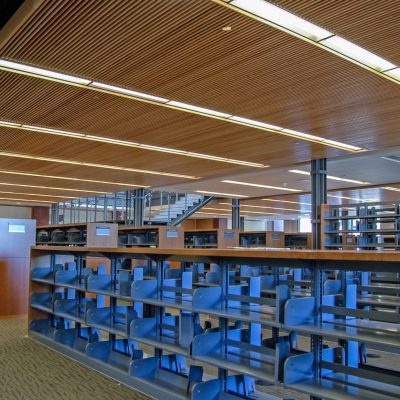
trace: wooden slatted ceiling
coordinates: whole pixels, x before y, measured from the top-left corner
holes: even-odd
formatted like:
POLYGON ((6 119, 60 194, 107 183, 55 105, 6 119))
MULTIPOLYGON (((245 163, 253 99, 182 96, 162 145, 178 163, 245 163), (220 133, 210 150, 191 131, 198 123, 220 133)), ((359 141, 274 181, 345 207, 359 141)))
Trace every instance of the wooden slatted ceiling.
MULTIPOLYGON (((285 164, 307 160, 312 156, 335 156, 344 152, 334 149, 303 141, 296 145, 294 139, 213 119, 178 111, 162 108, 149 104, 52 82, 0 71, 0 114, 2 119, 106 136, 121 139, 125 139, 153 145, 165 146, 216 155, 272 164, 285 164)), ((169 163, 182 162, 185 169, 189 163, 195 166, 200 176, 234 171, 242 167, 214 162, 211 167, 207 162, 169 155, 168 163, 163 166, 170 171, 169 163)), ((160 153, 147 152, 148 169, 157 165, 160 153)), ((114 153, 121 159, 119 146, 114 153)), ((136 165, 136 158, 134 164, 130 158, 131 166, 136 165)))
POLYGON ((373 52, 397 65, 400 65, 400 55, 398 41, 400 36, 399 9, 399 0, 386 0, 382 1, 370 0, 272 0, 271 2, 295 14, 327 29, 349 40, 354 39, 355 43, 373 52))
MULTIPOLYGON (((400 144, 397 130, 400 120, 398 86, 333 55, 253 20, 207 1, 162 2, 157 0, 100 2, 92 0, 63 1, 59 0, 45 0, 33 15, 9 38, 0 33, 0 56, 147 92, 308 132, 370 149, 400 144), (233 30, 228 33, 220 29, 228 24, 233 30)), ((302 141, 295 145, 295 140, 249 128, 134 101, 45 81, 0 72, 0 118, 21 122, 141 142, 280 166, 307 161, 312 158, 337 156, 343 152, 302 141)), ((66 157, 85 157, 85 161, 119 165, 211 177, 238 174, 247 169, 232 165, 129 149, 68 139, 53 138, 39 133, 4 133, 4 146, 10 151, 27 151, 54 156, 56 147, 66 157)), ((123 172, 0 157, 0 168, 6 168, 83 177, 151 185, 167 185, 173 180, 123 172)), ((332 21, 346 9, 366 16, 366 11, 354 6, 354 0, 342 3, 341 9, 327 2, 332 21)), ((367 32, 354 24, 352 37, 332 29, 355 42, 367 32)), ((395 15, 391 20, 385 18, 387 31, 399 25, 395 15)), ((315 17, 326 12, 320 4, 314 11, 315 17)), ((77 187, 75 182, 64 182, 65 187, 77 187)), ((291 3, 305 6, 306 0, 291 3)), ((118 189, 105 185, 107 191, 118 189)), ((341 30, 345 24, 338 23, 341 30)))
MULTIPOLYGON (((164 2, 156 1, 118 1, 101 3, 85 0, 71 2, 45 1, 43 5, 16 36, 4 44, 0 54, 5 57, 84 76, 101 81, 129 87, 159 95, 257 119, 295 129, 302 130, 372 149, 400 142, 395 130, 400 120, 398 86, 329 53, 251 19, 207 1, 164 2), (222 32, 221 28, 226 25, 232 26, 232 32, 222 32)), ((351 10, 355 11, 354 2, 340 2, 345 10, 347 3, 353 3, 351 10)), ((400 25, 394 15, 390 25, 400 25)), ((331 17, 335 19, 337 7, 332 9, 331 17)), ((357 30, 351 40, 357 41, 357 30)), ((357 12, 352 17, 357 20, 357 12)))

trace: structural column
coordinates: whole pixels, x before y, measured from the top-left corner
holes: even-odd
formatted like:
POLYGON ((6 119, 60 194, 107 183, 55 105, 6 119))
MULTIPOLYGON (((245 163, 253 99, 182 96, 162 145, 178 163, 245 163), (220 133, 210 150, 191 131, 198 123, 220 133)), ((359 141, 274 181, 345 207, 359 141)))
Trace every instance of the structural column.
POLYGON ((313 249, 319 249, 322 247, 321 238, 321 205, 326 204, 327 200, 327 163, 325 157, 324 159, 312 160, 311 163, 311 170, 312 192, 312 227, 313 245, 313 249))
POLYGON ((238 230, 241 228, 240 214, 240 200, 238 199, 232 199, 232 229, 234 229, 238 230))
POLYGON ((133 191, 133 222, 133 226, 143 226, 144 224, 144 220, 145 194, 144 189, 137 189, 133 191))

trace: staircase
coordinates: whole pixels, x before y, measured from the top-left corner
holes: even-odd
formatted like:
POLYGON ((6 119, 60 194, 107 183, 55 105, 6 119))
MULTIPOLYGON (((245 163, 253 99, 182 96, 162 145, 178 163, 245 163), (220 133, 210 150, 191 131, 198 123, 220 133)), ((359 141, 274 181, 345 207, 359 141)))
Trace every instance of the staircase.
POLYGON ((164 208, 157 214, 152 217, 150 223, 155 225, 158 224, 176 225, 186 218, 188 217, 207 204, 214 198, 212 197, 206 197, 201 195, 193 194, 185 194, 176 201, 170 204, 164 208))

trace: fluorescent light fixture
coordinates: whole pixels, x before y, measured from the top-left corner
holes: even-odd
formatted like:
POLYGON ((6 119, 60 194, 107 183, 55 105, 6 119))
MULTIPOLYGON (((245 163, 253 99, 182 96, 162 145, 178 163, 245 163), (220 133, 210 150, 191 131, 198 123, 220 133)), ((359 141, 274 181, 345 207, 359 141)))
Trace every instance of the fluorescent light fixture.
POLYGON ((197 190, 194 192, 202 194, 215 195, 219 195, 221 196, 232 197, 246 198, 249 196, 237 194, 226 193, 216 192, 200 190, 197 190))
MULTIPOLYGON (((240 207, 242 210, 242 207, 251 208, 269 209, 278 210, 293 211, 300 212, 304 212, 301 210, 297 209, 285 208, 277 207, 261 206, 253 205, 241 204, 240 207)), ((222 203, 222 202, 218 204, 225 205, 230 205, 230 203, 222 203)), ((276 215, 278 215, 277 213, 276 215)), ((246 211, 247 213, 247 210, 246 211)))
POLYGON ((400 67, 398 67, 393 69, 392 69, 388 71, 385 71, 384 74, 390 77, 399 81, 400 83, 400 67))
POLYGON ((232 0, 230 4, 254 15, 262 18, 280 29, 304 36, 312 40, 318 41, 328 37, 332 36, 332 33, 291 13, 284 10, 265 1, 259 0, 232 0))
POLYGON ((327 194, 327 197, 334 198, 349 200, 350 200, 358 202, 377 202, 377 200, 373 199, 365 199, 355 198, 344 196, 337 195, 327 194))
POLYGON ((289 172, 296 173, 296 174, 300 174, 309 176, 310 174, 310 172, 301 170, 293 169, 291 170, 289 170, 289 172))
MULTIPOLYGON (((72 181, 93 183, 122 186, 130 187, 143 188, 148 188, 148 186, 138 185, 133 185, 129 183, 104 181, 88 179, 71 177, 58 176, 42 174, 32 173, 17 171, 4 170, 0 170, 0 174, 6 174, 24 176, 55 179, 72 181)), ((86 190, 82 190, 84 192, 104 194, 107 192, 86 190)), ((63 188, 63 190, 73 190, 71 189, 67 189, 63 188)), ((72 189, 75 191, 80 191, 80 190, 72 189)))
MULTIPOLYGON (((241 210, 241 214, 242 212, 249 213, 266 215, 279 215, 281 214, 267 212, 251 211, 245 210, 241 210)), ((232 210, 220 208, 206 207, 201 208, 204 210, 228 211, 228 212, 232 210)), ((228 203, 218 203, 221 204, 230 204, 228 203)))
MULTIPOLYGON (((56 80, 63 83, 77 85, 83 88, 99 91, 103 93, 112 94, 131 98, 140 101, 144 101, 155 105, 167 107, 183 111, 199 114, 208 117, 217 118, 226 122, 230 122, 255 128, 269 131, 275 133, 293 137, 348 151, 355 152, 365 151, 365 149, 332 140, 326 139, 321 137, 284 128, 259 121, 249 119, 244 117, 236 116, 226 113, 198 106, 167 99, 136 91, 106 84, 99 82, 95 82, 51 71, 5 60, 0 59, 0 70, 23 74, 40 78, 56 80), (64 79, 64 80, 49 78, 53 73, 71 79, 64 79), (25 71, 32 68, 43 73, 28 73, 25 71), (11 63, 15 67, 11 69, 5 66, 11 63), (81 79, 82 82, 78 82, 77 79, 81 79)), ((109 143, 128 145, 125 141, 108 138, 109 143)), ((95 136, 91 136, 91 141, 98 138, 95 136)), ((74 137, 80 137, 80 134, 75 133, 74 137)), ((194 156, 195 152, 190 155, 194 156)), ((85 135, 86 138, 90 135, 85 135)))
POLYGON ((249 17, 290 34, 327 51, 356 64, 372 72, 399 84, 400 82, 400 68, 389 61, 347 40, 328 31, 321 27, 265 1, 261 0, 212 0, 216 3, 234 10, 249 17))
POLYGON ((269 124, 259 121, 249 119, 242 117, 236 116, 232 116, 228 119, 235 121, 248 125, 268 129, 281 131, 285 129, 281 127, 269 124))
POLYGON ((109 144, 117 145, 154 151, 196 158, 205 159, 213 161, 229 163, 243 166, 259 168, 265 168, 270 167, 265 164, 239 160, 222 157, 199 153, 163 147, 144 144, 123 140, 93 135, 50 128, 45 127, 21 124, 0 120, 0 126, 8 127, 55 135, 79 139, 89 140, 109 144))
MULTIPOLYGON (((372 184, 369 182, 363 181, 347 178, 343 178, 330 175, 327 175, 327 179, 352 183, 365 185, 368 184, 372 184)), ((310 172, 301 170, 293 169, 291 170, 289 170, 289 172, 305 175, 311 175, 310 172)))
POLYGON ((289 129, 282 129, 282 133, 287 135, 293 137, 310 141, 321 144, 329 145, 330 146, 347 150, 355 152, 366 151, 359 147, 342 143, 340 142, 328 139, 306 133, 293 130, 289 129))
POLYGON ((50 195, 30 193, 20 192, 8 191, 4 191, 0 190, 0 193, 5 194, 25 195, 32 196, 56 198, 60 198, 77 199, 77 197, 73 197, 56 195, 50 195))
POLYGON ((281 203, 296 204, 311 206, 312 205, 311 203, 301 202, 285 200, 272 199, 266 198, 264 198, 260 200, 266 201, 277 202, 281 203))
POLYGON ((50 201, 33 199, 15 198, 0 197, 0 200, 16 201, 20 201, 34 203, 38 202, 41 203, 54 203, 54 201, 50 201))
POLYGON ((198 211, 195 214, 211 215, 218 215, 231 216, 231 214, 221 213, 204 212, 202 212, 198 211))
POLYGON ((369 67, 382 72, 395 68, 397 66, 390 62, 359 46, 345 39, 338 36, 334 35, 319 42, 325 46, 356 61, 369 67))
POLYGON ((344 178, 328 175, 327 174, 327 179, 352 183, 363 185, 370 184, 370 182, 363 181, 352 179, 344 178))
MULTIPOLYGON (((36 188, 52 190, 57 190, 66 191, 77 192, 92 193, 103 194, 107 194, 108 192, 95 191, 79 189, 66 188, 56 187, 42 186, 34 185, 20 184, 8 182, 0 182, 0 185, 5 186, 26 187, 32 188, 36 188)), ((56 197, 66 197, 64 196, 53 196, 56 197)))
POLYGON ((400 188, 393 187, 389 187, 388 186, 384 187, 381 187, 381 189, 392 191, 400 192, 400 188))
POLYGON ((210 109, 197 106, 189 104, 176 101, 169 101, 167 104, 174 107, 181 108, 197 112, 203 114, 207 114, 213 116, 224 118, 228 118, 232 116, 229 114, 217 111, 210 109))
POLYGON ((11 72, 17 71, 25 73, 29 75, 37 76, 47 78, 53 79, 54 80, 67 82, 82 85, 88 85, 91 81, 87 79, 82 78, 70 75, 52 71, 45 69, 23 64, 10 61, 4 59, 0 59, 0 68, 4 70, 11 70, 11 72))
POLYGON ((166 103, 170 100, 164 98, 136 91, 115 86, 93 81, 93 82, 90 83, 90 86, 108 91, 119 93, 133 97, 136 97, 162 103, 166 103))
POLYGON ((278 187, 266 185, 251 183, 238 181, 228 180, 224 180, 220 182, 226 183, 239 185, 255 187, 272 189, 277 190, 287 191, 294 192, 301 192, 301 190, 288 188, 284 187, 278 187))
POLYGON ((138 169, 116 166, 103 164, 99 164, 84 162, 62 159, 46 157, 37 156, 33 156, 25 154, 6 152, 0 152, 0 156, 27 159, 32 159, 41 161, 52 162, 63 164, 67 164, 84 166, 89 167, 116 170, 139 173, 172 177, 187 179, 201 179, 198 177, 171 173, 154 171, 138 169))

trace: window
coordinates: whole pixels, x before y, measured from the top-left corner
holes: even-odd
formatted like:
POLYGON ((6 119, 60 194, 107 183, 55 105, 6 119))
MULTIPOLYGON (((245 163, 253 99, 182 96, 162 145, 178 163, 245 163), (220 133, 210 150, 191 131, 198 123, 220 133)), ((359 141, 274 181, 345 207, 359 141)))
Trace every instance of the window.
POLYGON ((311 219, 309 218, 301 218, 299 222, 299 231, 302 232, 312 232, 312 228, 311 219))

